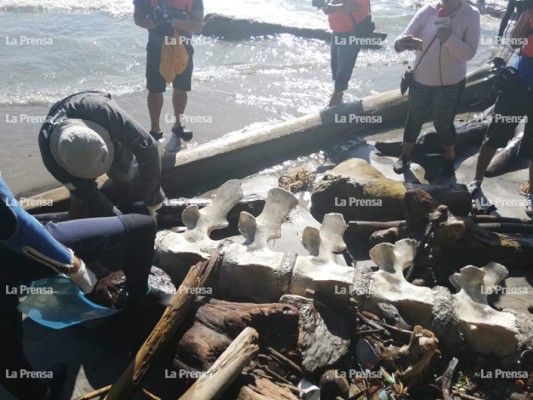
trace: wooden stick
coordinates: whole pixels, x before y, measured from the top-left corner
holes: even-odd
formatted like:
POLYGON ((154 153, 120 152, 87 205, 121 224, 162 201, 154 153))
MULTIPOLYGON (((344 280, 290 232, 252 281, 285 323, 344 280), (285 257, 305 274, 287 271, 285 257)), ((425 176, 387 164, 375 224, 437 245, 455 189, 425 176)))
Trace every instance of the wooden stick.
POLYGON ((246 327, 241 333, 221 355, 207 372, 198 379, 179 400, 209 400, 219 398, 241 373, 242 371, 259 352, 258 340, 259 336, 258 332, 250 327, 246 327))
POLYGON ((298 365, 288 358, 274 349, 270 347, 266 348, 270 354, 279 361, 283 363, 292 369, 294 373, 296 373, 299 377, 303 376, 303 372, 301 368, 298 365))
POLYGON ((469 400, 482 400, 481 398, 465 394, 458 391, 454 391, 452 392, 457 395, 462 398, 460 399, 469 400))
POLYGON ((198 295, 198 290, 191 290, 193 289, 203 287, 218 258, 218 251, 213 254, 208 262, 201 262, 192 267, 164 312, 159 322, 144 343, 134 359, 127 368, 119 379, 113 386, 105 400, 123 400, 131 398, 148 372, 155 357, 163 346, 174 336, 177 330, 188 314, 194 302, 198 295))
POLYGON ((455 370, 459 361, 455 356, 450 362, 446 370, 443 375, 441 386, 443 397, 444 400, 452 400, 450 394, 450 390, 452 385, 452 381, 455 370))
POLYGON ((76 400, 91 400, 97 397, 102 396, 106 394, 111 390, 112 386, 113 385, 110 385, 94 391, 90 393, 88 393, 82 396, 77 398, 76 400))
POLYGON ((158 397, 149 392, 147 389, 143 388, 143 394, 148 398, 151 400, 160 400, 162 399, 158 397))

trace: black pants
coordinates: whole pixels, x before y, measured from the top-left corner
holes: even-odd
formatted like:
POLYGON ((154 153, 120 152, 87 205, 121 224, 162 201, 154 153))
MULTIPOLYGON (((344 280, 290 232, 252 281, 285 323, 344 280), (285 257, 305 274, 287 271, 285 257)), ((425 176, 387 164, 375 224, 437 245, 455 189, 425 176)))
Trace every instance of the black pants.
MULTIPOLYGON (((126 286, 128 293, 135 297, 145 294, 148 288, 147 281, 153 259, 154 245, 156 229, 155 220, 148 216, 132 214, 118 217, 78 220, 55 224, 51 223, 46 226, 47 231, 62 244, 73 249, 77 256, 87 263, 104 260, 119 255, 122 268, 127 279, 126 286)), ((10 379, 11 371, 33 370, 23 351, 22 340, 22 317, 17 308, 19 300, 17 295, 10 294, 9 287, 29 283, 55 274, 54 270, 0 246, 0 383, 15 396, 23 400, 37 400, 44 397, 47 386, 37 379, 10 379)))

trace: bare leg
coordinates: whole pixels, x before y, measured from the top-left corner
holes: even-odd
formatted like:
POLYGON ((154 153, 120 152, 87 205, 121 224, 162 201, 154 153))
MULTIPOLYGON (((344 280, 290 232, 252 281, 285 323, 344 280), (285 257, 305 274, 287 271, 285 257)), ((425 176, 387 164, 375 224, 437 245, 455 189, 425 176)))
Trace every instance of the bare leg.
POLYGON ((174 89, 173 92, 172 101, 174 110, 174 114, 176 119, 175 122, 174 127, 177 127, 180 123, 181 116, 184 114, 187 105, 188 97, 187 92, 178 89, 174 89))
POLYGON ((160 132, 160 117, 163 105, 163 93, 152 93, 148 93, 147 101, 150 118, 151 124, 151 132, 160 132))
POLYGON ((476 172, 475 179, 479 181, 483 180, 485 172, 489 165, 497 150, 497 149, 489 147, 484 144, 483 143, 480 149, 476 167, 476 172))

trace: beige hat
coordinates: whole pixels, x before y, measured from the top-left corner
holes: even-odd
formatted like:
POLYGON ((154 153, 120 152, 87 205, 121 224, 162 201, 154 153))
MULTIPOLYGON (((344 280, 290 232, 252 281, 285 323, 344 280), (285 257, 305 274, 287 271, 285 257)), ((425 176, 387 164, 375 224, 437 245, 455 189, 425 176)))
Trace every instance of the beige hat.
POLYGON ((114 156, 114 147, 109 134, 105 128, 98 124, 88 120, 76 119, 66 119, 54 128, 50 140, 50 147, 52 155, 58 164, 73 176, 90 179, 94 179, 104 174, 110 169, 114 156))

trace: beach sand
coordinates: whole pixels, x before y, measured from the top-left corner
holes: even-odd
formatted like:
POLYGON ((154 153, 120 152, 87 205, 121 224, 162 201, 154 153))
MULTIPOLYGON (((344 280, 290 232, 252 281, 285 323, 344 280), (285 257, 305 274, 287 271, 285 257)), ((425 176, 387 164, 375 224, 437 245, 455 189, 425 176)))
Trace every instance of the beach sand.
MULTIPOLYGON (((58 182, 49 174, 42 163, 37 141, 42 118, 48 113, 50 106, 36 106, 32 105, 12 106, 6 111, 6 118, 0 120, 0 156, 0 172, 15 195, 25 197, 59 186, 58 182), (10 123, 15 117, 18 123, 10 123), (16 135, 17 141, 9 140, 16 135)), ((189 102, 185 114, 192 122, 184 124, 194 132, 193 141, 184 144, 183 148, 200 144, 261 121, 272 120, 278 118, 269 110, 264 111, 250 105, 240 104, 236 107, 234 94, 212 91, 198 85, 189 95, 189 102), (238 112, 238 118, 231 117, 238 112)), ((118 103, 148 130, 150 126, 145 93, 114 97, 118 103)), ((160 122, 166 138, 170 136, 170 130, 173 123, 173 113, 171 103, 171 89, 164 96, 165 101, 160 122)))

